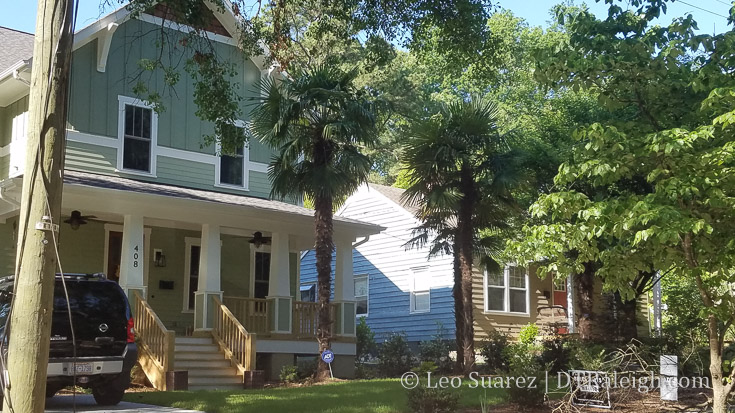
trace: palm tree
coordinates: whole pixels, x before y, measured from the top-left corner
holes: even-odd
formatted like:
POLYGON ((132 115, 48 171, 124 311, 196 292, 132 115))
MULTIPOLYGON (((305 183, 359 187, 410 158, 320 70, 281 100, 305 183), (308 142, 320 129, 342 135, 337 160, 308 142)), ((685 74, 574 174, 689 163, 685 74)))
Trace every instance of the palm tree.
MULTIPOLYGON (((331 262, 334 249, 333 238, 333 211, 336 203, 343 201, 366 180, 372 164, 369 158, 360 152, 364 148, 372 148, 376 141, 375 114, 373 102, 352 85, 357 72, 344 72, 334 67, 321 66, 299 71, 279 84, 267 78, 260 83, 261 94, 260 103, 252 112, 252 130, 256 138, 277 150, 267 172, 272 183, 271 196, 278 199, 305 196, 314 201, 316 267, 318 280, 318 298, 319 302, 317 339, 320 353, 330 347, 331 333, 330 306, 331 276, 331 262)), ((322 380, 329 376, 328 366, 320 360, 315 378, 322 380)))
POLYGON ((508 220, 517 210, 510 189, 521 180, 517 166, 518 154, 511 149, 496 125, 497 107, 486 99, 471 99, 442 105, 436 115, 416 125, 404 149, 409 185, 404 195, 406 202, 420 206, 417 216, 423 224, 414 230, 413 245, 431 244, 430 255, 442 253, 453 255, 455 264, 454 291, 458 367, 465 375, 473 371, 475 363, 472 290, 472 273, 475 256, 482 257, 482 264, 491 268, 497 266, 496 258, 502 243, 498 234, 508 227, 508 220))

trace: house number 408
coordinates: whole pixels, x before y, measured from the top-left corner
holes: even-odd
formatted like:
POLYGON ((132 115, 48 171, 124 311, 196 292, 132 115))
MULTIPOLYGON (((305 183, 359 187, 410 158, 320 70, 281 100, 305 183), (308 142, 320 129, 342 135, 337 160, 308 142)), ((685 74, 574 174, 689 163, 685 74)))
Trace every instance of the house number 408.
POLYGON ((134 248, 133 261, 133 267, 136 268, 139 266, 139 247, 137 244, 134 248))

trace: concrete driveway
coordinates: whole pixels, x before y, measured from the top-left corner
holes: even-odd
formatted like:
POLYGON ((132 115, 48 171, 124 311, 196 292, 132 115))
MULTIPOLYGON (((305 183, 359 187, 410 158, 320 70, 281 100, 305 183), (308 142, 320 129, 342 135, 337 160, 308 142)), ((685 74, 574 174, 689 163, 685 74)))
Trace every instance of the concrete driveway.
POLYGON ((86 394, 76 395, 75 401, 72 395, 58 395, 46 400, 46 413, 74 412, 74 404, 76 404, 76 411, 81 412, 108 412, 149 413, 157 412, 178 413, 199 413, 201 412, 190 410, 186 410, 157 406, 133 403, 126 402, 122 402, 115 406, 98 406, 95 402, 92 395, 86 394))

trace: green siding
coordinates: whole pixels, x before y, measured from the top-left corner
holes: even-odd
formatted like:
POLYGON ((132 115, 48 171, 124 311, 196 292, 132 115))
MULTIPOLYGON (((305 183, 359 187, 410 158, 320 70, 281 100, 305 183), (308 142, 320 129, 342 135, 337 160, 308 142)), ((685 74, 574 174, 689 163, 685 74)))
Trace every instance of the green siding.
POLYGON ((103 174, 114 174, 117 160, 117 150, 113 148, 105 147, 77 142, 67 141, 66 157, 65 162, 65 169, 85 171, 103 174))
POLYGON ((12 122, 15 117, 23 113, 28 111, 28 105, 29 97, 25 96, 4 108, 0 108, 0 146, 4 146, 10 143, 12 136, 12 122))
POLYGON ((269 148, 263 144, 257 141, 250 141, 249 144, 249 160, 255 162, 266 163, 270 163, 273 151, 269 148))
MULTIPOLYGON (((75 273, 89 273, 104 272, 105 235, 104 224, 96 221, 89 221, 86 225, 81 226, 78 230, 73 230, 68 224, 61 224, 60 228, 59 243, 59 253, 61 258, 61 262, 64 272, 75 273)), ((62 220, 68 218, 62 216, 62 220)))
POLYGON ((193 313, 183 311, 185 279, 185 237, 199 238, 201 232, 159 227, 152 227, 150 239, 151 247, 146 249, 151 255, 154 249, 161 249, 166 257, 167 265, 163 267, 155 267, 152 263, 149 267, 148 286, 148 302, 165 325, 179 333, 183 333, 188 326, 193 326, 193 313), (173 281, 174 286, 173 290, 160 289, 158 283, 162 281, 173 281))
POLYGON ((222 236, 221 267, 221 287, 224 295, 228 296, 249 297, 250 291, 250 245, 247 238, 224 235, 222 236))
MULTIPOLYGON (((157 58, 161 41, 161 27, 137 20, 129 20, 119 27, 113 36, 105 74, 96 71, 96 40, 74 52, 69 122, 77 131, 117 138, 118 95, 136 97, 132 87, 140 80, 152 91, 158 91, 162 96, 163 112, 159 114, 158 143, 162 146, 205 153, 214 154, 213 146, 202 148, 203 135, 212 133, 213 125, 196 117, 197 106, 194 102, 193 82, 184 69, 186 58, 177 63, 181 81, 172 89, 166 90, 160 70, 142 73, 138 63, 142 59, 152 59, 157 58)), ((229 79, 240 95, 251 95, 254 83, 261 75, 250 59, 245 59, 236 47, 213 41, 217 55, 231 64, 239 75, 229 79)), ((165 29, 167 43, 176 45, 186 34, 175 30, 165 29)), ((247 121, 250 116, 246 98, 241 104, 242 120, 247 121)), ((164 52, 164 64, 168 65, 168 54, 164 52)), ((180 57, 174 56, 177 62, 180 57)))
POLYGON ((8 177, 9 166, 10 162, 10 156, 3 156, 5 157, 0 157, 0 180, 2 180, 8 177))
POLYGON ((248 195, 257 197, 268 198, 270 193, 270 182, 266 173, 250 171, 249 180, 249 191, 248 195))
POLYGON ((16 228, 18 219, 19 218, 15 217, 7 220, 4 224, 0 224, 0 239, 4 241, 0 243, 0 276, 4 276, 13 274, 15 265, 17 237, 13 228, 15 224, 16 228))
POLYGON ((214 181, 215 173, 214 165, 189 161, 181 159, 162 156, 158 156, 157 161, 157 181, 161 183, 212 190, 214 181))

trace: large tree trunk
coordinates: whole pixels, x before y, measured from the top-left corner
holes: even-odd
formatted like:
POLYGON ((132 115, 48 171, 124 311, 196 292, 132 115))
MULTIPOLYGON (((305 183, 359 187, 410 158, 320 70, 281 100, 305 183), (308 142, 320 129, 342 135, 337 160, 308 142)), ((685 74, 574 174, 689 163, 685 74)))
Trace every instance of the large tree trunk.
POLYGON ((578 330, 580 338, 584 340, 589 340, 593 338, 594 334, 594 281, 594 266, 590 263, 586 263, 584 272, 580 274, 576 274, 573 279, 575 285, 575 289, 579 311, 577 322, 578 330))
POLYGON ((727 399, 733 387, 733 383, 723 384, 722 360, 723 342, 720 338, 717 318, 713 313, 708 316, 708 329, 710 356, 710 364, 709 368, 712 380, 713 400, 713 413, 726 413, 727 409, 727 399))
POLYGON ((456 354, 456 366, 457 372, 464 372, 464 334, 463 311, 462 286, 462 273, 460 267, 458 254, 454 252, 453 257, 454 283, 453 287, 454 309, 455 320, 456 354))
MULTIPOLYGON (((331 291, 331 262, 334 249, 332 236, 333 232, 333 213, 332 208, 333 204, 331 199, 327 197, 317 196, 314 201, 315 211, 315 250, 318 287, 318 298, 319 304, 317 337, 320 354, 330 348, 332 328, 330 297, 331 291)), ((320 359, 317 366, 316 381, 322 381, 330 377, 329 366, 320 359)))
POLYGON ((8 366, 9 387, 4 393, 3 412, 39 413, 44 411, 46 379, 50 339, 50 329, 53 301, 54 279, 57 263, 55 250, 58 245, 58 233, 52 230, 38 230, 35 225, 45 221, 44 216, 51 217, 53 224, 58 224, 61 210, 67 94, 72 41, 72 2, 64 0, 39 0, 37 17, 31 82, 29 132, 27 137, 26 170, 24 174, 17 253, 15 286, 12 312, 10 316, 8 366))
POLYGON ((617 319, 615 320, 615 324, 616 339, 621 341, 628 342, 633 339, 638 339, 637 329, 638 325, 637 314, 637 310, 638 306, 637 299, 623 301, 619 293, 614 293, 614 301, 617 311, 617 319))
POLYGON ((475 199, 473 176, 470 168, 463 165, 461 173, 462 198, 460 202, 457 229, 457 237, 455 250, 458 254, 458 258, 461 277, 461 298, 462 306, 461 310, 462 344, 462 350, 464 361, 463 375, 467 376, 474 370, 475 366, 473 311, 472 288, 473 260, 473 247, 474 229, 472 224, 473 210, 475 199))

